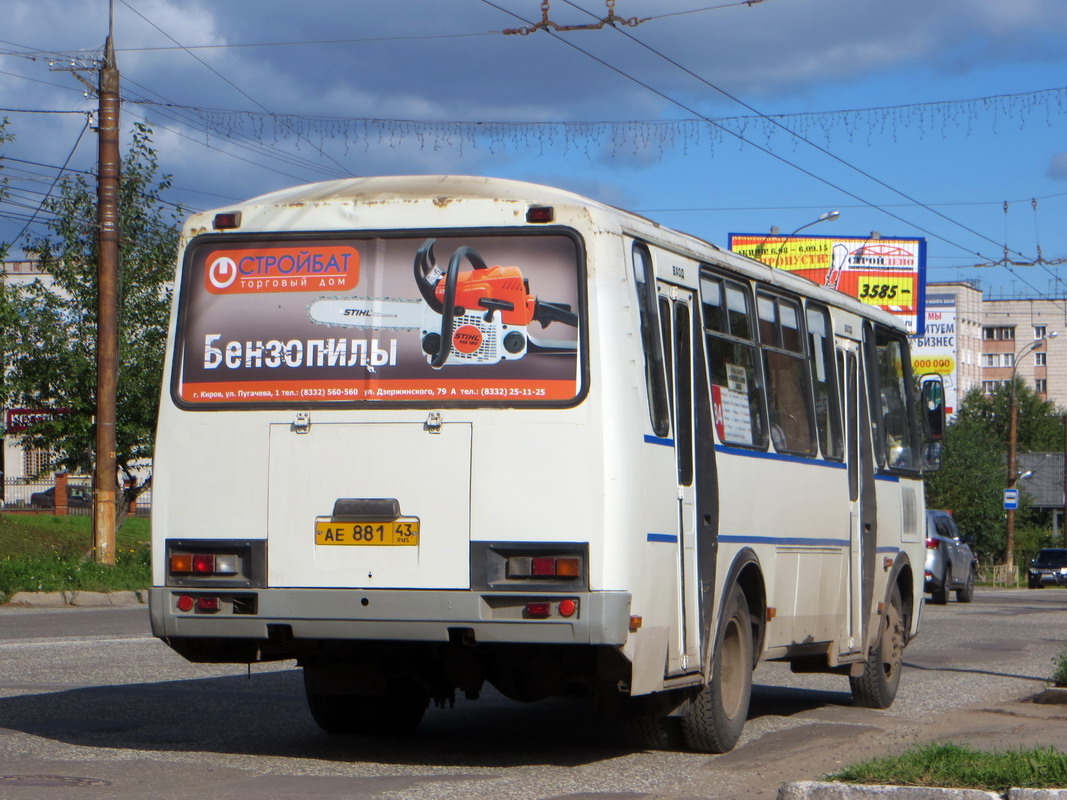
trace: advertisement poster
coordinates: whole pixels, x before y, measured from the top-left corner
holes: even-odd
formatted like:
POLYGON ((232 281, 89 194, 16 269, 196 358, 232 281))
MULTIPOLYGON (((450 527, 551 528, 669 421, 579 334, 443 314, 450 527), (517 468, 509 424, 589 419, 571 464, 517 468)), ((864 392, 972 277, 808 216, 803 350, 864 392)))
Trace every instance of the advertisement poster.
POLYGON ((186 406, 337 403, 367 401, 420 401, 434 403, 567 402, 580 394, 579 317, 579 250, 568 235, 547 235, 392 238, 204 238, 186 253, 173 377, 175 400, 186 406))
POLYGON ((812 236, 781 236, 762 234, 735 234, 729 234, 729 250, 804 277, 822 286, 836 289, 889 312, 900 318, 911 335, 922 335, 926 263, 926 241, 921 238, 888 238, 812 236))
POLYGON ((942 376, 946 397, 946 412, 953 417, 958 406, 957 345, 957 313, 954 296, 950 294, 930 294, 926 296, 925 329, 922 336, 912 339, 911 347, 913 367, 913 373, 917 376, 934 373, 942 376))

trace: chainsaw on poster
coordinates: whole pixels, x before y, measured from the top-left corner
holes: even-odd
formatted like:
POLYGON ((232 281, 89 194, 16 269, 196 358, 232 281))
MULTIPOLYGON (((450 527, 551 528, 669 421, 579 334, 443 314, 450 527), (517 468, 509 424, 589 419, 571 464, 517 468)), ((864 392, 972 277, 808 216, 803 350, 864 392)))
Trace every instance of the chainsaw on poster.
POLYGON ((505 360, 517 360, 532 352, 574 352, 578 348, 575 340, 551 340, 532 334, 529 329, 532 322, 538 323, 544 332, 553 321, 576 328, 579 316, 566 304, 542 301, 529 292, 529 284, 518 266, 489 266, 474 248, 462 245, 453 253, 445 270, 438 268, 433 251, 434 239, 428 239, 419 247, 414 260, 414 279, 422 299, 390 298, 325 298, 314 301, 309 307, 309 315, 315 323, 366 328, 420 331, 422 349, 431 367, 465 364, 495 364, 505 360), (464 262, 470 263, 471 269, 460 271, 464 262))

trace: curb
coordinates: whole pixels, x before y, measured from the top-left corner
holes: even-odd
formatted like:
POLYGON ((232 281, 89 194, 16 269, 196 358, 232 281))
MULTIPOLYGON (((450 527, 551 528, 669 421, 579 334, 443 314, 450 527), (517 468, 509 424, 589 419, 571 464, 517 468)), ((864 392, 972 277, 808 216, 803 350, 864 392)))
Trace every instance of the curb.
POLYGON ((1013 788, 1004 793, 972 789, 880 785, 864 785, 835 782, 790 782, 779 787, 777 800, 866 800, 874 798, 892 798, 896 800, 1067 800, 1067 789, 1047 789, 1013 788))
POLYGON ((65 591, 61 592, 17 592, 8 601, 9 605, 49 608, 72 607, 133 607, 146 604, 145 592, 126 591, 106 593, 102 592, 65 591))

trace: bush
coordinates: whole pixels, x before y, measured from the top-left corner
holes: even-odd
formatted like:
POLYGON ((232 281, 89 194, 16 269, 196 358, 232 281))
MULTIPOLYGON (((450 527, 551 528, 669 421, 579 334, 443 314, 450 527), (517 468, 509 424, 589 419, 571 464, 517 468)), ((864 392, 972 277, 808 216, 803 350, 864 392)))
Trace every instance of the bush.
POLYGON ((1052 676, 1052 680, 1055 686, 1062 687, 1067 687, 1067 648, 1057 656, 1054 662, 1055 669, 1052 676))

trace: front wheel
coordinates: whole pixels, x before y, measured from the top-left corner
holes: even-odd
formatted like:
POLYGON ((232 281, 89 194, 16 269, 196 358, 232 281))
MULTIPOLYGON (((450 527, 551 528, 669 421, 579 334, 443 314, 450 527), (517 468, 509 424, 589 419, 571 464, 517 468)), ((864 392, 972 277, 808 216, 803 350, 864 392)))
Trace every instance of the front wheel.
POLYGON ((970 567, 964 588, 957 590, 956 595, 957 602, 964 603, 968 603, 972 602, 974 595, 974 590, 976 578, 974 568, 970 567))
POLYGON ((739 739, 747 718, 751 692, 754 661, 752 622, 745 595, 736 584, 729 594, 712 653, 712 678, 696 695, 687 701, 681 724, 686 743, 692 750, 708 753, 725 753, 732 749, 739 739))
POLYGON ((894 586, 882 617, 880 634, 870 651, 861 676, 849 678, 854 702, 857 706, 881 709, 889 708, 895 698, 902 669, 905 633, 901 596, 898 587, 894 586))

